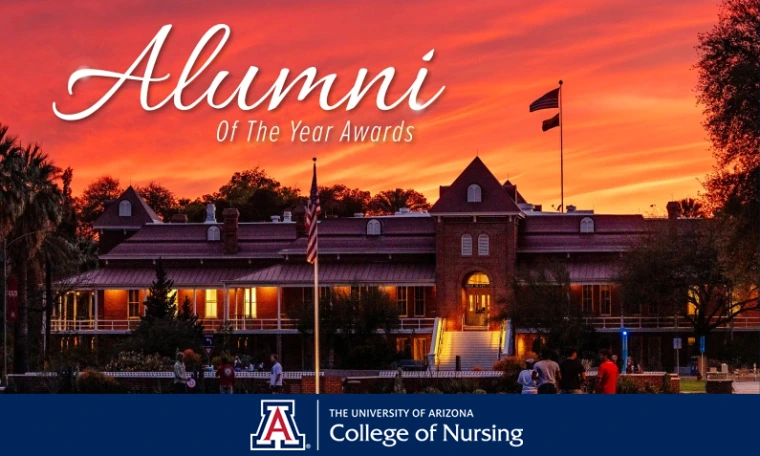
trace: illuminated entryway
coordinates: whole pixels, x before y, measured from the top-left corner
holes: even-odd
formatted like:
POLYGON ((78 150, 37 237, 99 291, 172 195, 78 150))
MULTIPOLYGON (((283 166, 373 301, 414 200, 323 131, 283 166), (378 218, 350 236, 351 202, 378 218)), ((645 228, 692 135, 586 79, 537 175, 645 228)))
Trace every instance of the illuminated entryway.
POLYGON ((491 308, 492 291, 490 281, 486 274, 479 272, 475 272, 468 276, 463 286, 463 290, 465 314, 464 325, 472 327, 482 327, 484 330, 487 326, 491 308))

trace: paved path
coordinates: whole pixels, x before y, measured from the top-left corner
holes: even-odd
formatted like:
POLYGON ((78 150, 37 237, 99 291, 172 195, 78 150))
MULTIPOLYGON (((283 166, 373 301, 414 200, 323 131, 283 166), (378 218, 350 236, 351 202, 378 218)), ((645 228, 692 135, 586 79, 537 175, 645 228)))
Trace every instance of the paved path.
POLYGON ((734 394, 760 394, 760 382, 754 381, 743 381, 739 382, 733 382, 734 394))

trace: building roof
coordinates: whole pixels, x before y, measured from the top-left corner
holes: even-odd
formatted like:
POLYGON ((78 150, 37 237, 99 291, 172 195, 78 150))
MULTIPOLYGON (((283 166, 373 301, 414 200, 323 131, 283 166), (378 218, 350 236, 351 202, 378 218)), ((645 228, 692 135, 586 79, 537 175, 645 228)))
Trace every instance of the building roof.
MULTIPOLYGON (((435 265, 431 263, 325 263, 319 265, 319 282, 323 285, 343 285, 364 284, 381 285, 386 284, 435 285, 435 265)), ((310 285, 314 283, 314 266, 304 263, 284 263, 260 270, 245 276, 226 281, 229 285, 310 285)))
POLYGON ((99 230, 104 229, 140 229, 143 225, 151 223, 162 223, 160 218, 147 204, 139 195, 131 185, 119 196, 118 199, 106 202, 103 213, 97 218, 93 224, 94 228, 99 230), (123 201, 128 201, 131 205, 131 216, 119 216, 119 204, 123 201))
POLYGON ((368 216, 366 217, 325 219, 319 222, 319 236, 340 236, 345 235, 358 236, 362 236, 366 235, 367 222, 374 219, 380 221, 382 235, 386 236, 409 235, 435 235, 435 221, 432 217, 426 216, 411 217, 397 216, 386 216, 374 217, 368 216))
MULTIPOLYGON (((436 250, 436 242, 433 236, 420 237, 406 236, 394 236, 390 237, 384 236, 342 237, 324 237, 320 236, 318 249, 320 254, 343 254, 348 255, 365 254, 369 255, 378 254, 434 254, 436 250)), ((301 238, 279 252, 283 255, 306 255, 307 238, 301 238)))
MULTIPOLYGON (((83 273, 65 280, 62 284, 75 287, 79 289, 98 288, 118 288, 116 289, 138 288, 142 289, 150 287, 155 278, 155 268, 125 268, 109 267, 83 273)), ((199 267, 195 268, 166 268, 168 278, 173 280, 176 288, 191 287, 222 287, 224 281, 243 276, 251 273, 252 268, 226 268, 199 267)))
POLYGON ((635 234, 579 234, 545 234, 518 236, 517 253, 566 253, 589 252, 621 252, 629 250, 637 238, 635 234))
POLYGON ((485 165, 480 158, 476 157, 448 188, 441 187, 441 194, 439 199, 430 210, 430 214, 472 214, 493 213, 497 214, 512 213, 521 213, 520 209, 501 184, 485 165), (481 189, 481 203, 467 202, 467 191, 471 184, 478 184, 481 189))
POLYGON ((580 221, 588 216, 594 221, 594 233, 644 233, 650 228, 643 216, 639 215, 603 215, 583 213, 567 213, 563 214, 557 213, 541 213, 541 215, 530 214, 524 220, 520 228, 520 234, 528 235, 540 233, 546 234, 561 233, 580 233, 580 221))

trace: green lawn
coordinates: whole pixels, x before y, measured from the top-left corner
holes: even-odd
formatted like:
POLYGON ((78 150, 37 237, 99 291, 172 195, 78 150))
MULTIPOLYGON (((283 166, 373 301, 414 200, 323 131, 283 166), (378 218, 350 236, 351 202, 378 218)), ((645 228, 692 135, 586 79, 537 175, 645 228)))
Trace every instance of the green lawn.
POLYGON ((681 392, 698 392, 705 393, 705 381, 699 381, 695 379, 685 379, 681 378, 680 384, 681 392))

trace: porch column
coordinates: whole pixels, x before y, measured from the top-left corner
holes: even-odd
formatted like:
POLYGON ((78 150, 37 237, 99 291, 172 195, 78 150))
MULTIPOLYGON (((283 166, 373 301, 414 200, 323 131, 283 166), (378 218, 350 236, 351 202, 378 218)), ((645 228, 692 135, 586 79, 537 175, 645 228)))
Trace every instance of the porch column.
POLYGON ((223 289, 224 291, 224 309, 223 313, 224 321, 229 321, 229 294, 226 284, 223 289))
POLYGON ((78 301, 78 292, 73 292, 73 329, 77 330, 77 321, 78 301))
POLYGON ((193 288, 193 315, 196 315, 197 317, 197 289, 195 288, 193 288))
POLYGON ((98 290, 93 290, 93 298, 92 298, 94 305, 94 329, 98 331, 98 320, 99 316, 98 305, 99 305, 98 300, 98 290))
POLYGON ((282 287, 278 287, 277 290, 277 329, 280 330, 281 328, 281 303, 282 287))

